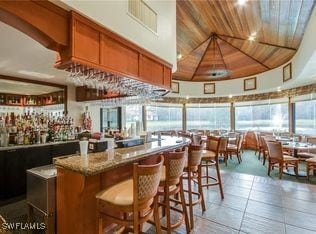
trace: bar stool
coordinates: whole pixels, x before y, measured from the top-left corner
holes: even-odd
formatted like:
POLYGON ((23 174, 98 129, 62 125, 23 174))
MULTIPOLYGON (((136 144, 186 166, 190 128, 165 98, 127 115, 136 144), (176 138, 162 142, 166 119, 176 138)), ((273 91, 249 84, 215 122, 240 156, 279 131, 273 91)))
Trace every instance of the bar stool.
POLYGON ((105 217, 107 221, 125 226, 133 226, 133 233, 140 233, 142 224, 149 220, 153 215, 157 233, 161 233, 158 209, 158 198, 157 193, 161 175, 161 170, 164 159, 161 155, 159 163, 152 165, 139 165, 134 162, 133 169, 133 178, 128 180, 123 181, 111 187, 101 191, 96 195, 97 201, 97 226, 99 234, 103 233, 103 220, 105 217), (119 213, 123 215, 115 216, 116 213, 119 213), (129 213, 133 213, 132 217, 130 217, 129 213))
POLYGON ((184 169, 185 173, 186 171, 186 176, 183 176, 183 178, 188 180, 188 190, 184 191, 189 193, 188 194, 189 202, 185 204, 189 207, 189 212, 190 228, 193 230, 194 226, 193 205, 201 204, 203 213, 206 210, 203 192, 202 186, 201 175, 201 162, 203 146, 199 145, 190 145, 188 149, 188 157, 187 164, 184 169), (192 191, 192 185, 195 180, 197 180, 198 188, 198 192, 192 191), (197 195, 197 199, 193 201, 193 195, 197 195))
POLYGON ((159 196, 163 196, 164 200, 158 204, 163 207, 166 215, 166 226, 161 226, 162 230, 167 230, 167 233, 171 233, 171 231, 177 228, 184 222, 186 226, 186 232, 189 233, 190 229, 185 200, 183 187, 183 183, 182 179, 184 166, 186 161, 185 155, 185 151, 180 152, 168 152, 164 153, 164 164, 160 181, 158 193, 159 196), (171 224, 171 210, 175 211, 181 214, 181 219, 177 222, 171 224), (170 202, 174 202, 177 204, 181 204, 182 210, 176 207, 170 206, 170 202), (170 198, 170 196, 180 197, 180 200, 170 198))
POLYGON ((219 153, 223 153, 225 158, 227 153, 226 149, 228 142, 228 138, 224 137, 209 136, 208 135, 206 144, 208 149, 204 150, 203 149, 202 157, 202 161, 201 168, 205 168, 205 174, 202 174, 202 179, 204 178, 206 179, 206 183, 202 183, 202 187, 216 186, 217 185, 219 186, 221 195, 221 198, 224 199, 224 194, 222 186, 218 157, 219 158, 219 153), (216 171, 217 175, 217 178, 214 177, 210 175, 208 170, 210 166, 215 166, 216 171), (208 181, 211 180, 210 182, 208 181))
POLYGON ((309 180, 309 171, 312 170, 313 170, 313 174, 316 175, 316 157, 312 158, 306 159, 306 170, 307 180, 309 180))

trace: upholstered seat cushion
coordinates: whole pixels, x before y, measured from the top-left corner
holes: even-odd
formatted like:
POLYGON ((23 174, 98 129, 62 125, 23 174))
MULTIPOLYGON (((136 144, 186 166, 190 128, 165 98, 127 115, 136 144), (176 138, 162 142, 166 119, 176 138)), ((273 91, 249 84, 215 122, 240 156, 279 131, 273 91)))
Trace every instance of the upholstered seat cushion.
POLYGON ((316 157, 311 158, 307 159, 306 158, 306 162, 312 163, 316 163, 316 157))
POLYGON ((237 150, 237 146, 233 144, 228 144, 227 146, 227 150, 237 150))
POLYGON ((315 153, 305 152, 300 152, 299 154, 298 152, 298 157, 303 158, 314 158, 315 157, 316 159, 316 154, 315 153))
POLYGON ((123 205, 121 206, 128 205, 132 205, 133 203, 133 181, 134 180, 130 179, 119 183, 107 189, 103 190, 98 193, 97 192, 96 198, 116 205, 123 205))
POLYGON ((204 158, 212 158, 216 156, 215 152, 207 150, 203 150, 202 153, 202 161, 203 159, 204 158))
POLYGON ((298 161, 298 159, 294 157, 286 155, 283 155, 284 162, 285 161, 298 161))

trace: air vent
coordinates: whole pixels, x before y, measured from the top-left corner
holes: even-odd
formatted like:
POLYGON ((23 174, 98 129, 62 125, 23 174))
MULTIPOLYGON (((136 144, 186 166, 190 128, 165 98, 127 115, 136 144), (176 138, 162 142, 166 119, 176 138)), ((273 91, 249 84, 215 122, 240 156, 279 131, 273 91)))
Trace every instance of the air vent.
POLYGON ((151 30, 156 33, 157 33, 157 13, 150 8, 143 0, 128 0, 128 12, 138 21, 143 25, 151 30))

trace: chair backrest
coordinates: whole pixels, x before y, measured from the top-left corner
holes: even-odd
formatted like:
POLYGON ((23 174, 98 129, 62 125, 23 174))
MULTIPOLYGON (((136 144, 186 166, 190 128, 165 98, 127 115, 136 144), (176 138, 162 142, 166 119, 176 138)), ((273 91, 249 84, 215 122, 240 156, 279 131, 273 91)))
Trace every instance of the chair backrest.
POLYGON ((188 149, 188 169, 189 167, 191 171, 197 171, 198 167, 201 163, 202 156, 203 146, 199 145, 190 145, 188 149))
POLYGON ((219 147, 218 152, 219 154, 223 154, 227 151, 227 147, 229 139, 228 137, 220 137, 219 142, 219 147))
POLYGON ((226 137, 220 137, 212 136, 208 136, 207 139, 207 150, 211 151, 215 153, 215 157, 218 157, 218 154, 222 152, 225 152, 227 147, 228 142, 228 138, 226 137))
POLYGON ((136 197, 139 199, 134 199, 134 206, 138 207, 145 206, 149 206, 152 204, 154 196, 156 195, 160 181, 161 174, 161 170, 164 160, 164 158, 161 154, 159 163, 151 165, 139 165, 138 163, 134 163, 133 168, 133 177, 134 181, 133 186, 134 194, 133 192, 134 197, 136 197))
POLYGON ((261 136, 262 146, 265 151, 268 151, 268 147, 267 142, 276 142, 275 138, 272 136, 267 135, 265 136, 261 136))
POLYGON ((193 134, 192 137, 192 143, 195 144, 201 144, 202 136, 197 134, 193 134))
POLYGON ((238 151, 240 151, 242 147, 244 137, 243 134, 241 134, 237 137, 239 137, 237 145, 238 151))
POLYGON ((283 157, 283 151, 282 144, 281 142, 273 141, 266 141, 267 147, 268 147, 269 157, 271 158, 282 159, 283 157))
POLYGON ((166 168, 166 179, 168 186, 178 184, 181 177, 182 176, 186 158, 185 157, 185 151, 181 151, 179 152, 168 152, 164 153, 164 164, 166 168))
POLYGON ((312 144, 316 144, 316 137, 307 137, 306 140, 307 142, 312 144))

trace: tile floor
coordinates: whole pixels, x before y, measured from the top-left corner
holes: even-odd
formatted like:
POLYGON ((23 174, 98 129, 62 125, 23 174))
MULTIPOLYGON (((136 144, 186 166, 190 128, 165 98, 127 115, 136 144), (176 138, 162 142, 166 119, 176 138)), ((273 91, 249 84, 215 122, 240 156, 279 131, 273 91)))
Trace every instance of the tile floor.
MULTIPOLYGON (((222 171, 222 175, 225 197, 222 201, 217 187, 213 187, 204 190, 207 210, 203 214, 199 207, 195 207, 195 228, 191 233, 254 233, 278 233, 299 234, 316 233, 316 185, 298 183, 290 181, 280 180, 276 178, 263 177, 222 171)), ((185 233, 185 227, 181 227, 173 233, 185 233)), ((153 233, 152 227, 147 233, 153 233)))
MULTIPOLYGON (((221 200, 219 191, 217 187, 213 187, 204 190, 204 194, 206 203, 206 211, 202 214, 200 207, 195 206, 195 228, 191 233, 195 234, 224 233, 276 233, 301 234, 316 233, 316 185, 282 180, 278 180, 277 177, 263 177, 224 171, 221 171, 225 198, 221 200)), ((26 217, 26 206, 25 199, 21 201, 4 207, 0 207, 0 212, 4 217, 8 216, 10 221, 23 221, 26 217)), ((173 233, 185 233, 185 227, 183 225, 173 233)), ((155 233, 154 228, 150 225, 147 234, 155 233)))

